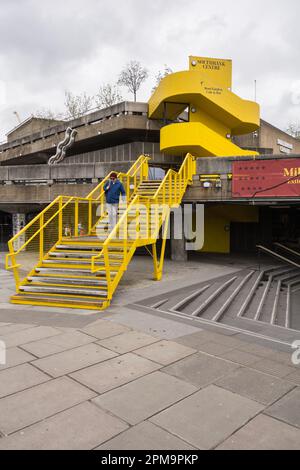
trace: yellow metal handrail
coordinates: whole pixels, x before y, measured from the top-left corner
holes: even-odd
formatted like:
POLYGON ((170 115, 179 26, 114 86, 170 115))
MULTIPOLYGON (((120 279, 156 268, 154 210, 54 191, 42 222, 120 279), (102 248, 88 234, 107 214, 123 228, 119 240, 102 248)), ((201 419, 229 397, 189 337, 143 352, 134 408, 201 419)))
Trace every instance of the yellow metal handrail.
MULTIPOLYGON (((196 171, 196 163, 195 158, 188 153, 179 171, 169 170, 153 197, 149 197, 137 195, 131 202, 106 240, 103 245, 102 251, 97 255, 91 258, 91 272, 95 273, 100 270, 95 264, 102 258, 104 262, 108 292, 108 299, 110 300, 130 260, 139 244, 146 246, 155 243, 159 235, 160 229, 164 223, 169 220, 170 208, 181 203, 182 198, 188 185, 192 183, 193 177, 196 171), (149 233, 147 225, 147 232, 146 239, 141 240, 139 236, 135 236, 134 240, 128 245, 128 222, 132 216, 134 220, 139 215, 141 206, 147 209, 147 221, 153 206, 155 209, 155 218, 154 225, 156 229, 154 233, 149 233), (111 276, 112 268, 110 264, 109 247, 116 242, 121 246, 123 255, 123 263, 112 282, 111 276)), ((156 272, 158 279, 161 274, 163 261, 162 259, 156 272)), ((140 232, 136 231, 136 235, 140 232)))
MULTIPOLYGON (((141 155, 128 171, 127 173, 121 173, 123 172, 118 173, 118 179, 122 180, 127 177, 132 177, 136 176, 140 172, 143 179, 147 179, 148 173, 148 162, 151 158, 146 156, 141 155)), ((97 187, 92 190, 86 198, 93 198, 95 194, 99 191, 99 197, 96 199, 100 199, 105 196, 104 188, 105 182, 109 181, 110 177, 113 172, 110 172, 101 182, 97 187)), ((129 196, 127 193, 127 197, 129 196)))
MULTIPOLYGON (((70 232, 69 235, 76 237, 81 236, 79 228, 81 220, 79 219, 84 218, 86 222, 86 228, 84 235, 90 234, 98 222, 99 216, 98 211, 100 207, 100 220, 105 211, 105 198, 104 185, 111 175, 109 175, 85 198, 70 196, 59 196, 44 209, 21 230, 8 242, 9 252, 6 257, 6 269, 13 270, 15 278, 17 290, 19 290, 20 284, 20 275, 19 270, 22 266, 22 262, 17 262, 17 257, 22 254, 28 249, 29 253, 34 253, 38 256, 36 260, 33 259, 31 266, 35 266, 35 260, 41 264, 46 254, 58 243, 63 239, 64 221, 66 218, 66 231, 69 227, 70 232), (98 191, 99 191, 99 197, 93 197, 98 191), (45 251, 45 241, 48 246, 45 251), (54 223, 54 227, 50 226, 54 223)), ((120 180, 126 181, 126 194, 129 199, 131 192, 135 192, 142 181, 148 178, 148 165, 149 157, 142 155, 132 166, 126 174, 119 173, 120 180)))

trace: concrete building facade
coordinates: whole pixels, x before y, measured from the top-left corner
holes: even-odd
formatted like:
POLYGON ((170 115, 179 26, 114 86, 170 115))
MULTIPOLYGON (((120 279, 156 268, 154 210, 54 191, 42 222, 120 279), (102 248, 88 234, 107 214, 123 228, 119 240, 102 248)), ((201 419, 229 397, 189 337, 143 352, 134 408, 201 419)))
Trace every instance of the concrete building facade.
POLYGON ((261 120, 259 130, 254 132, 253 133, 235 137, 234 140, 238 145, 245 149, 254 150, 258 151, 261 154, 280 154, 285 155, 296 154, 300 154, 300 140, 295 138, 264 120, 261 120))
MULTIPOLYGON (((0 145, 0 242, 2 250, 6 248, 6 243, 13 233, 13 214, 17 215, 16 220, 25 214, 25 223, 60 194, 86 196, 103 178, 112 169, 125 172, 139 155, 148 153, 151 157, 151 166, 165 171, 171 168, 179 168, 183 155, 165 155, 160 150, 160 130, 166 123, 162 120, 148 119, 148 105, 144 103, 134 103, 124 102, 106 109, 97 111, 70 122, 46 122, 42 120, 29 119, 9 133, 7 143, 0 145), (58 144, 63 140, 67 126, 78 131, 74 145, 69 149, 65 160, 56 166, 49 167, 46 162, 53 155, 58 144)), ((205 205, 205 243, 203 251, 229 253, 233 251, 254 251, 256 243, 260 241, 287 239, 295 244, 299 243, 299 197, 273 198, 261 198, 233 197, 232 186, 233 162, 239 161, 247 163, 247 157, 223 158, 198 158, 197 171, 193 186, 187 191, 184 201, 188 203, 205 205)), ((234 138, 235 142, 245 150, 258 150, 260 154, 259 161, 294 159, 297 164, 300 153, 300 142, 279 129, 262 120, 260 129, 252 134, 234 138)), ((180 259, 185 259, 184 244, 173 243, 173 255, 180 259)), ((253 156, 248 161, 253 162, 253 156)))

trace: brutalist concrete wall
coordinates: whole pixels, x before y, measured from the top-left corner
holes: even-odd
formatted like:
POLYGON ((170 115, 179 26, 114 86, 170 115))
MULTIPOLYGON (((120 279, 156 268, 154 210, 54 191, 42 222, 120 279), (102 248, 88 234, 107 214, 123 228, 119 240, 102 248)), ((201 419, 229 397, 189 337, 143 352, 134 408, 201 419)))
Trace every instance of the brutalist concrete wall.
POLYGON ((107 163, 132 162, 136 160, 141 155, 148 155, 152 158, 150 164, 157 165, 161 164, 166 165, 180 165, 183 157, 166 155, 160 152, 160 144, 151 142, 132 142, 115 146, 84 153, 68 157, 64 160, 64 164, 85 163, 107 163))
POLYGON ((53 126, 61 125, 64 121, 51 119, 35 118, 33 117, 22 124, 22 123, 13 130, 7 135, 7 139, 8 143, 12 142, 42 131, 48 129, 55 127, 53 126))
MULTIPOLYGON (((64 137, 67 126, 79 131, 72 151, 78 143, 85 145, 87 141, 99 141, 99 148, 107 146, 102 144, 108 136, 125 133, 129 136, 128 141, 132 132, 140 132, 146 135, 153 132, 158 134, 163 122, 147 119, 148 107, 147 103, 138 103, 124 102, 108 108, 91 113, 75 120, 63 123, 41 131, 33 133, 26 137, 19 138, 11 142, 0 145, 0 162, 7 162, 11 160, 13 164, 17 160, 21 160, 25 163, 34 163, 39 162, 39 154, 50 154, 64 137), (33 156, 37 161, 32 161, 33 156)), ((74 154, 78 152, 74 150, 74 154)))
MULTIPOLYGON (((194 179, 193 185, 188 188, 184 198, 184 202, 199 201, 220 201, 230 200, 232 196, 232 182, 228 175, 231 175, 233 170, 232 167, 233 162, 240 161, 254 161, 253 157, 247 157, 217 157, 201 158, 197 159, 197 172, 194 179), (219 175, 221 180, 221 187, 217 187, 214 181, 211 182, 211 187, 207 188, 203 188, 203 182, 201 182, 201 175, 219 175)), ((300 155, 298 154, 286 155, 262 155, 258 157, 255 157, 255 161, 280 159, 280 160, 297 158, 298 159, 300 155)))
POLYGON ((12 204, 24 204, 24 212, 28 212, 27 208, 33 204, 47 204, 51 202, 59 195, 65 195, 82 197, 86 197, 93 188, 109 173, 113 170, 126 173, 132 164, 124 162, 121 164, 94 164, 60 165, 50 167, 47 165, 43 165, 0 167, 0 200, 1 210, 12 212, 12 204))
POLYGON ((87 196, 97 184, 87 183, 85 184, 66 184, 40 185, 22 186, 18 185, 0 186, 0 210, 11 213, 19 212, 23 213, 32 212, 32 205, 46 205, 53 201, 57 196, 61 195, 83 197, 87 196), (18 206, 18 210, 14 209, 18 206))
POLYGON ((113 164, 89 163, 68 165, 62 164, 54 166, 42 165, 32 165, 0 167, 0 183, 4 184, 15 183, 22 183, 27 184, 37 182, 43 182, 51 184, 56 181, 63 180, 67 180, 100 179, 106 176, 110 172, 114 170, 120 172, 127 172, 132 163, 127 162, 117 163, 119 164, 113 164))

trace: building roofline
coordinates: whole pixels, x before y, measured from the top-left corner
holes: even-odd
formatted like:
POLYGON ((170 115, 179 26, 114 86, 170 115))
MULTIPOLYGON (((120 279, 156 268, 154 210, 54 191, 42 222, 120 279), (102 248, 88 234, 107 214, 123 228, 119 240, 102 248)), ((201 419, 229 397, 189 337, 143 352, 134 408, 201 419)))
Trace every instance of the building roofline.
POLYGON ((263 123, 272 128, 276 130, 277 131, 279 131, 284 134, 288 137, 298 142, 300 141, 294 137, 286 132, 265 120, 264 119, 260 119, 261 123, 263 123))
POLYGON ((35 119, 41 121, 46 121, 55 123, 64 122, 63 120, 54 119, 50 118, 36 117, 38 116, 31 115, 16 126, 6 134, 7 137, 14 132, 26 124, 30 122, 35 119))
POLYGON ((7 137, 12 133, 21 127, 25 124, 30 122, 33 118, 33 116, 30 116, 17 125, 11 130, 7 133, 6 134, 7 137))

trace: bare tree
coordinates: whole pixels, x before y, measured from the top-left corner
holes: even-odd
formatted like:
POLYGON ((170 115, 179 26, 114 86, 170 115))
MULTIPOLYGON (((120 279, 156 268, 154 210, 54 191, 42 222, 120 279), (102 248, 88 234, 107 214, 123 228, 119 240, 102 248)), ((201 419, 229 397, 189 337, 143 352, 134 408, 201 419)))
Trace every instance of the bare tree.
POLYGON ((127 88, 134 96, 134 101, 136 102, 137 91, 138 91, 142 83, 147 79, 148 75, 148 70, 142 66, 140 62, 136 61, 130 61, 121 72, 117 83, 118 85, 127 87, 127 88))
POLYGON ((154 88, 153 86, 152 92, 154 92, 163 78, 164 78, 168 75, 173 73, 173 70, 165 64, 164 66, 164 70, 160 70, 156 76, 155 78, 156 82, 154 88))
POLYGON ((287 129, 287 133, 294 137, 295 138, 299 140, 300 140, 300 123, 290 123, 287 129))
POLYGON ((34 117, 43 119, 52 120, 64 120, 65 118, 63 113, 61 113, 55 112, 50 109, 46 108, 42 108, 34 113, 34 117))
POLYGON ((85 92, 80 95, 74 95, 69 91, 65 91, 65 103, 66 110, 69 116, 74 119, 78 118, 92 109, 94 101, 94 97, 87 95, 85 92))
POLYGON ((117 85, 107 83, 107 84, 102 85, 99 89, 98 93, 96 94, 95 99, 96 106, 100 108, 104 108, 109 107, 122 101, 123 101, 123 98, 117 86, 117 85))

